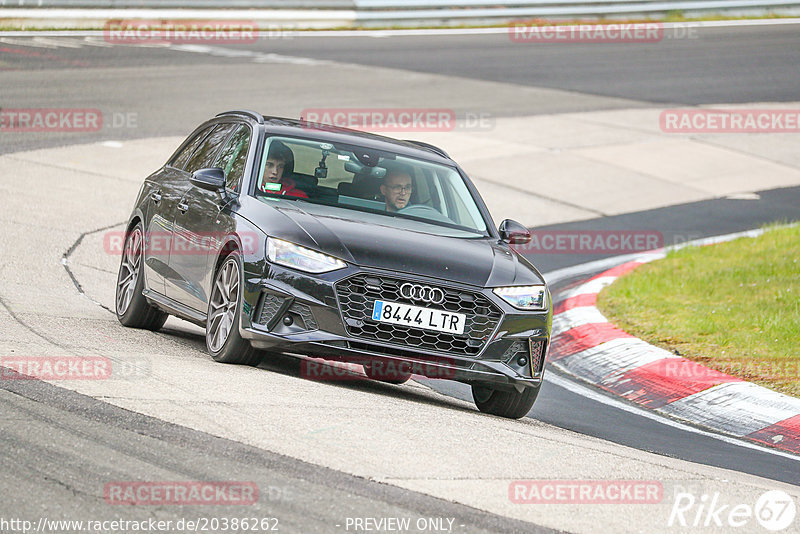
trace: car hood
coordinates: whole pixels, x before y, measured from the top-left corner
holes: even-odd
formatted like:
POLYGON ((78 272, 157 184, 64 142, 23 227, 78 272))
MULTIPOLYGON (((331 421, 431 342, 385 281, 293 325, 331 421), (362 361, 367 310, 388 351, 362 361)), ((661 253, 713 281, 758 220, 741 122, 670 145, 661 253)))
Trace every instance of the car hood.
POLYGON ((363 267, 368 267, 460 282, 477 286, 527 285, 543 283, 543 277, 531 264, 511 250, 509 246, 493 238, 459 238, 432 234, 420 230, 437 231, 441 228, 427 224, 389 219, 393 223, 407 223, 416 229, 400 228, 386 225, 387 217, 380 215, 358 213, 359 220, 347 215, 349 211, 301 202, 285 201, 274 209, 282 215, 265 228, 267 234, 307 246, 363 267))

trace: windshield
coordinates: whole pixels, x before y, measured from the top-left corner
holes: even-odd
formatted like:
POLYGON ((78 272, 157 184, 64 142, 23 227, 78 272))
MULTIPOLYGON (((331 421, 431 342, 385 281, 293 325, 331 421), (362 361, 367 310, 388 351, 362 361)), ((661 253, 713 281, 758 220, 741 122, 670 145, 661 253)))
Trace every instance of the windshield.
POLYGON ((336 145, 324 142, 284 137, 270 137, 262 155, 255 195, 263 199, 281 198, 338 207, 361 219, 359 212, 372 214, 364 220, 374 220, 374 215, 380 215, 384 225, 405 226, 400 219, 410 219, 438 226, 486 236, 487 226, 463 179, 456 169, 387 152, 380 152, 352 145, 336 145))

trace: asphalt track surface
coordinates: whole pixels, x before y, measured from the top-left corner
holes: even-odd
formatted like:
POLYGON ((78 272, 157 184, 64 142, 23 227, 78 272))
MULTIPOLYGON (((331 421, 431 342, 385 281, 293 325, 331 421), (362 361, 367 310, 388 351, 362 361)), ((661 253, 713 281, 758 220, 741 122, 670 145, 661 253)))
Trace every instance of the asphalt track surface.
POLYGON ((397 37, 323 37, 265 38, 250 44, 213 44, 208 47, 187 45, 181 53, 173 47, 107 46, 101 37, 90 39, 46 38, 37 41, 26 38, 0 38, 0 107, 34 106, 99 108, 109 116, 137 114, 135 127, 118 127, 112 132, 9 136, 0 136, 0 154, 42 146, 55 146, 108 138, 110 133, 121 139, 187 134, 187 129, 218 110, 245 107, 276 115, 295 116, 308 107, 363 107, 366 99, 359 93, 341 94, 335 70, 320 69, 319 75, 301 80, 305 89, 265 69, 259 56, 269 62, 272 55, 290 67, 292 58, 394 68, 466 79, 516 84, 527 88, 560 90, 559 99, 501 95, 489 101, 484 93, 471 100, 451 91, 444 100, 433 88, 415 89, 384 84, 380 75, 366 76, 362 86, 365 93, 381 92, 379 100, 407 107, 447 107, 462 113, 486 113, 499 117, 638 107, 656 103, 669 106, 754 102, 776 102, 800 100, 798 81, 800 38, 796 25, 725 28, 694 28, 666 31, 662 41, 654 43, 514 43, 507 34, 397 37), (42 71, 62 71, 49 78, 42 71), (320 101, 319 92, 330 93, 320 101))
MULTIPOLYGON (((106 518, 108 505, 88 488, 105 486, 110 474, 116 480, 149 480, 155 471, 168 480, 245 480, 255 482, 259 486, 260 501, 240 515, 225 506, 206 506, 200 514, 196 506, 173 506, 153 514, 160 520, 196 519, 202 517, 229 517, 268 518, 267 524, 282 532, 323 532, 344 529, 346 517, 456 517, 455 532, 552 532, 547 529, 388 485, 366 480, 141 415, 38 381, 3 381, 0 385, 0 402, 3 406, 2 427, 4 452, 0 459, 3 472, 4 517, 36 518, 42 516, 42 503, 50 504, 50 520, 59 514, 51 505, 68 509, 70 517, 88 519, 106 518)), ((140 522, 143 513, 135 506, 116 506, 112 518, 140 522)))
MULTIPOLYGON (((541 45, 511 43, 506 35, 430 37, 278 39, 229 48, 414 71, 556 89, 596 96, 593 100, 563 98, 558 104, 524 101, 483 102, 481 109, 502 116, 632 107, 656 102, 679 105, 728 102, 799 101, 798 75, 800 36, 795 27, 700 29, 697 38, 634 46, 541 45)), ((105 454, 129 479, 155 465, 171 473, 191 476, 198 460, 222 478, 234 478, 229 473, 255 471, 254 480, 291 481, 304 496, 302 507, 297 500, 277 498, 266 511, 285 518, 288 529, 317 530, 355 509, 359 515, 407 514, 457 516, 472 531, 531 531, 535 526, 319 468, 112 407, 101 402, 42 383, 4 384, 0 394, 3 398, 4 495, 43 492, 42 486, 26 486, 25 479, 52 469, 57 475, 43 493, 68 507, 81 493, 59 481, 87 475, 66 462, 36 456, 41 442, 64 443, 63 456, 105 454), (327 493, 336 507, 315 506, 314 496, 327 493), (22 420, 30 427, 24 432, 15 429, 22 420)), ((2 42, 0 100, 3 107, 95 107, 107 112, 137 113, 137 127, 87 134, 0 134, 0 153, 108 139, 182 135, 212 113, 225 108, 248 107, 292 116, 300 109, 322 105, 306 96, 280 93, 290 84, 272 71, 264 74, 251 56, 225 57, 211 53, 183 53, 161 48, 81 46, 28 47, 21 37, 17 43, 2 42)), ((614 408, 548 382, 530 416, 546 423, 648 451, 800 485, 798 461, 674 428, 614 408)), ((800 188, 760 192, 760 200, 714 200, 548 227, 552 229, 654 229, 662 232, 667 242, 751 229, 767 222, 800 219, 800 188)), ((536 264, 545 272, 594 260, 597 256, 563 255, 535 257, 536 264)), ((466 397, 461 385, 428 381, 430 387, 458 398, 466 397)), ((8 501, 33 515, 37 503, 18 498, 8 501)), ((453 106, 462 111, 475 110, 476 100, 464 99, 453 106)), ((82 499, 86 513, 98 505, 90 499, 82 499)), ((306 84, 329 84, 322 74, 306 84)), ((339 100, 338 104, 357 102, 357 95, 339 100)), ((291 369, 291 363, 276 363, 280 369, 291 369)), ((377 90, 365 83, 367 93, 377 90)), ((427 100, 423 93, 414 102, 427 100)))
POLYGON ((665 28, 662 40, 655 42, 629 43, 573 43, 514 41, 506 34, 455 37, 443 36, 419 36, 411 38, 356 38, 326 41, 323 47, 312 39, 295 39, 294 43, 279 39, 261 42, 264 51, 377 66, 382 66, 468 78, 550 88, 651 103, 690 105, 768 101, 775 102, 795 100, 798 96, 797 73, 797 49, 800 45, 800 37, 794 26, 707 28, 665 28))

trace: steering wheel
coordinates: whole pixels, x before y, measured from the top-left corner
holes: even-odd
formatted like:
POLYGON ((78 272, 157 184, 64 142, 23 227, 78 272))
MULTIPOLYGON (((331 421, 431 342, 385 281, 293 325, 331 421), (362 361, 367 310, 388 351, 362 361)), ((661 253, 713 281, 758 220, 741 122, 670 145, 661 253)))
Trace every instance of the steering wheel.
POLYGON ((405 214, 415 216, 430 216, 434 214, 441 216, 442 215, 439 211, 432 207, 427 205, 421 204, 416 204, 414 205, 408 205, 401 209, 397 210, 397 213, 405 214))
POLYGON ((443 222, 447 222, 452 223, 453 221, 433 207, 423 204, 416 204, 414 205, 409 205, 397 211, 398 214, 408 215, 443 222))

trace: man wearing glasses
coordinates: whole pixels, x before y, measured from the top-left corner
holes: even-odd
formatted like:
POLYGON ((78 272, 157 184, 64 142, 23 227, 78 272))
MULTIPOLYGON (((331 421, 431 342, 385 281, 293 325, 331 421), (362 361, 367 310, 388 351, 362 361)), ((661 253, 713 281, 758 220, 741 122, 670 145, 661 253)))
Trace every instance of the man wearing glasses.
POLYGON ((381 194, 384 196, 386 204, 386 210, 390 212, 395 212, 407 206, 413 189, 412 180, 411 176, 409 172, 401 169, 397 169, 388 171, 380 188, 381 194))

